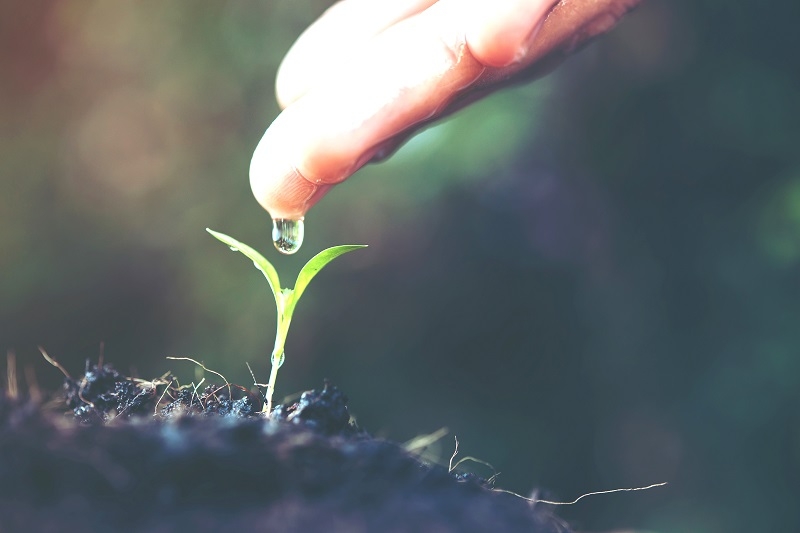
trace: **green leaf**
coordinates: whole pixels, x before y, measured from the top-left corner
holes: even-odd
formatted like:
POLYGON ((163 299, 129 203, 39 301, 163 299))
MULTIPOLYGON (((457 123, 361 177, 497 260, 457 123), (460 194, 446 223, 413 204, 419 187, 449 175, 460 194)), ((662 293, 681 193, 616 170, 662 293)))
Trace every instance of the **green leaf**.
POLYGON ((320 270, 336 258, 346 253, 359 249, 368 247, 366 245, 339 245, 327 249, 320 252, 307 262, 298 275, 292 294, 291 299, 287 304, 286 313, 290 317, 297 302, 310 282, 320 270))
POLYGON ((325 266, 338 256, 357 249, 366 247, 366 245, 342 245, 329 248, 317 254, 302 268, 296 280, 294 289, 281 289, 279 277, 276 270, 270 262, 254 249, 227 235, 206 228, 209 233, 232 249, 241 253, 253 261, 254 265, 261 271, 267 280, 275 298, 277 310, 277 325, 275 342, 271 357, 271 371, 266 394, 265 411, 270 412, 277 373, 285 358, 284 348, 293 313, 297 302, 314 276, 325 266))
POLYGON ((210 234, 236 251, 241 253, 253 261, 254 265, 263 273, 269 284, 275 298, 279 311, 282 307, 282 297, 279 277, 277 271, 271 263, 258 252, 249 246, 244 244, 229 236, 206 228, 210 234))

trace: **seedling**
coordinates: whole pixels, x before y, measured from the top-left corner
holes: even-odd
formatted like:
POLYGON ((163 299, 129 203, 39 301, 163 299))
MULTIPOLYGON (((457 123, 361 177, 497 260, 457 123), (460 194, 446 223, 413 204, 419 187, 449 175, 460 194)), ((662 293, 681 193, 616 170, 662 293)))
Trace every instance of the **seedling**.
POLYGON ((275 342, 271 357, 271 370, 266 393, 265 412, 270 413, 272 409, 272 400, 278 370, 282 365, 285 359, 284 346, 293 314, 297 303, 310 282, 321 269, 336 258, 348 252, 365 247, 367 245, 339 245, 321 251, 305 264, 299 273, 293 288, 281 288, 278 272, 270 262, 254 249, 226 235, 206 228, 210 234, 227 245, 234 251, 238 251, 253 261, 255 266, 265 277, 275 298, 277 313, 277 326, 275 342))

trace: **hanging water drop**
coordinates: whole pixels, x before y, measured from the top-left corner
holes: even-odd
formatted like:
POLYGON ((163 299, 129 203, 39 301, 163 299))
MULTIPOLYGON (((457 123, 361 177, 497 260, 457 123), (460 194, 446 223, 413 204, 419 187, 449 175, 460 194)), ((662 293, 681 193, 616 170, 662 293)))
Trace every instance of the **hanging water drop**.
POLYGON ((304 235, 304 223, 302 218, 297 220, 289 219, 273 219, 272 239, 276 249, 280 252, 287 255, 293 254, 298 251, 302 244, 304 235))

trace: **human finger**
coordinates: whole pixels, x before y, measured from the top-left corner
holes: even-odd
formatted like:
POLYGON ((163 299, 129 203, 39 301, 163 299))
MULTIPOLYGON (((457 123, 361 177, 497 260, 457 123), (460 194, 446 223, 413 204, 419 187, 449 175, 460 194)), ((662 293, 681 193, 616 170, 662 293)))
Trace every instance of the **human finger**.
POLYGON ((417 128, 456 109, 499 86, 532 73, 540 73, 591 37, 607 29, 639 0, 580 0, 562 1, 551 10, 522 58, 505 67, 488 67, 476 58, 467 44, 469 22, 456 7, 460 3, 441 0, 428 9, 392 25, 370 40, 369 46, 360 48, 341 69, 337 79, 325 79, 283 112, 268 130, 258 147, 251 166, 251 183, 256 197, 274 218, 299 218, 335 184, 343 180, 373 157, 386 155, 417 128))
POLYGON ((494 0, 474 2, 468 19, 465 26, 465 37, 471 52, 483 64, 490 67, 504 67, 523 59, 531 46, 545 16, 557 0, 494 0))
POLYGON ((509 65, 501 68, 487 68, 482 76, 465 91, 455 96, 437 115, 410 128, 383 143, 371 161, 380 161, 390 156, 419 130, 507 86, 527 82, 547 74, 573 53, 588 43, 595 37, 608 31, 627 13, 637 6, 642 0, 601 0, 591 2, 583 1, 559 2, 551 9, 546 18, 532 36, 532 40, 525 54, 509 65))
POLYGON ((302 96, 317 82, 335 74, 343 59, 350 56, 377 34, 396 23, 420 12, 434 4, 436 0, 341 0, 332 6, 303 32, 287 53, 279 67, 276 80, 276 95, 280 106, 284 108, 302 96))
POLYGON ((371 159, 380 148, 380 144, 413 125, 429 118, 446 105, 450 97, 479 78, 485 68, 469 54, 454 11, 455 3, 439 2, 424 12, 394 24, 373 38, 368 46, 360 48, 358 54, 342 67, 336 78, 316 86, 282 112, 268 129, 258 146, 251 163, 251 184, 256 197, 274 218, 298 218, 334 184, 342 181, 371 159))

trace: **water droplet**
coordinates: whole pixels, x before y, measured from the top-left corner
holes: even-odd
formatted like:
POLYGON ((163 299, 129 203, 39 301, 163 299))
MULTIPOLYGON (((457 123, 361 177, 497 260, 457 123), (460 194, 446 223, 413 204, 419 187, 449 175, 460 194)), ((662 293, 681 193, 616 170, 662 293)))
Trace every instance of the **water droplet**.
POLYGON ((239 249, 233 246, 231 246, 229 247, 231 251, 238 252, 239 250, 239 249))
POLYGON ((293 254, 299 250, 302 244, 304 235, 304 223, 302 218, 297 220, 287 219, 273 219, 273 225, 272 236, 275 248, 280 252, 287 255, 293 254))

